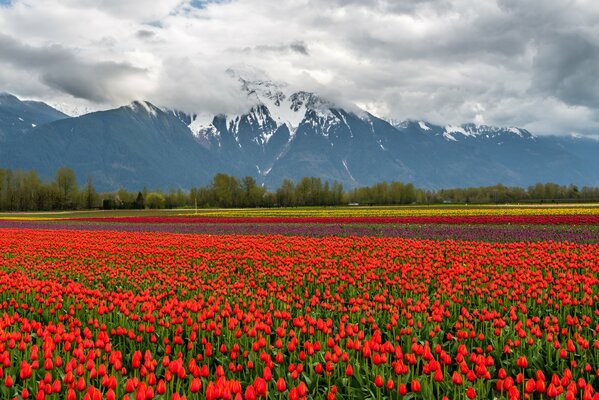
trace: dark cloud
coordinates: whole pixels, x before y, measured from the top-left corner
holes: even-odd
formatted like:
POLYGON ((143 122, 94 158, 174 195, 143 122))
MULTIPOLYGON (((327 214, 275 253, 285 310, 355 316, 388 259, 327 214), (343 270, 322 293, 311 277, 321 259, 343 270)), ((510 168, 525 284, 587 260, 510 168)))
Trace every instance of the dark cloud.
MULTIPOLYGON (((0 62, 31 71, 39 76, 40 80, 49 86, 75 97, 101 103, 111 101, 122 98, 121 89, 130 90, 125 87, 119 88, 128 78, 142 78, 146 71, 126 63, 121 63, 109 61, 92 63, 81 60, 75 56, 73 52, 59 45, 52 45, 44 47, 34 47, 23 44, 11 37, 4 35, 0 35, 0 62)), ((129 96, 128 92, 125 96, 129 96)))
POLYGON ((136 36, 141 39, 149 39, 155 36, 157 34, 153 31, 152 31, 144 29, 141 29, 137 31, 136 36))
POLYGON ((303 42, 299 41, 297 42, 291 43, 289 46, 290 50, 294 51, 294 52, 302 54, 307 56, 309 54, 307 45, 303 42))
POLYGON ((9 88, 15 87, 11 76, 25 76, 28 70, 37 86, 29 86, 28 94, 43 86, 91 100, 114 103, 142 96, 157 103, 189 110, 221 112, 240 109, 237 89, 221 77, 226 69, 239 63, 258 67, 275 80, 288 82, 291 87, 316 91, 358 105, 379 116, 397 119, 423 119, 438 123, 482 122, 499 125, 518 125, 540 133, 599 133, 599 83, 595 71, 599 70, 599 2, 591 0, 303 0, 241 0, 219 1, 193 0, 130 1, 112 0, 61 0, 50 4, 44 0, 15 0, 10 7, 0 8, 0 25, 6 37, 0 37, 0 85, 9 88))
POLYGON ((294 53, 303 55, 308 57, 309 53, 308 46, 302 41, 296 41, 288 44, 274 45, 259 45, 252 48, 246 48, 242 51, 250 53, 254 51, 261 53, 275 53, 279 54, 288 53, 294 53))
POLYGON ((444 12, 452 8, 452 2, 448 0, 329 0, 329 6, 332 5, 336 7, 361 7, 380 11, 404 14, 411 14, 416 12, 425 10, 431 12, 444 12))
POLYGON ((582 37, 574 35, 565 35, 544 43, 540 45, 538 53, 534 59, 531 91, 547 96, 553 96, 570 105, 583 106, 594 108, 599 108, 599 82, 597 78, 599 71, 599 46, 582 37))

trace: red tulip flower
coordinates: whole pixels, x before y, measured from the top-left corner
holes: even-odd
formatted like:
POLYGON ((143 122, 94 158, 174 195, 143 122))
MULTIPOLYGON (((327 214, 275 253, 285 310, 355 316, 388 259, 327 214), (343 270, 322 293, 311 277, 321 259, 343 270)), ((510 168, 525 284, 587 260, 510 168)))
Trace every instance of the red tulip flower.
POLYGON ((353 375, 353 369, 351 364, 348 364, 345 371, 345 375, 348 377, 354 376, 353 375))
POLYGON ((476 392, 474 388, 472 387, 468 387, 466 391, 466 395, 469 399, 473 399, 476 398, 476 392))
POLYGON ((417 380, 412 380, 411 385, 411 390, 416 393, 420 392, 421 388, 420 382, 417 380))
POLYGON ((277 380, 276 385, 276 387, 279 392, 285 392, 287 387, 286 383, 283 377, 281 377, 277 380))

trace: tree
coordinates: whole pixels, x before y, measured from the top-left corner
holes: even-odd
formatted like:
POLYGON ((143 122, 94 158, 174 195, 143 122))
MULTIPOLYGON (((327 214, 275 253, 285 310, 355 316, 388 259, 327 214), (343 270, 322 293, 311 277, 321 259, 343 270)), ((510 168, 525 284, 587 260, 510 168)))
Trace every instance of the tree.
POLYGON ((312 177, 303 177, 297 185, 295 189, 296 200, 298 205, 312 205, 323 204, 322 200, 323 186, 322 182, 320 178, 312 177))
POLYGON ((293 182, 289 179, 284 179, 280 186, 276 192, 276 201, 279 206, 287 207, 295 205, 295 187, 293 182))
POLYGON ((59 199, 59 207, 62 209, 67 209, 73 207, 73 197, 77 190, 77 185, 75 175, 72 169, 66 167, 62 167, 57 170, 55 176, 55 185, 57 186, 60 198, 59 199))
POLYGON ((146 204, 152 209, 157 209, 164 208, 165 204, 165 198, 161 193, 155 192, 150 192, 146 197, 146 204))
POLYGON ((145 206, 145 202, 143 194, 140 192, 139 191, 135 201, 135 208, 138 209, 143 209, 145 206))
POLYGON ((241 193, 239 182, 235 177, 222 173, 218 173, 213 178, 212 189, 217 206, 222 207, 234 207, 240 205, 241 193))
POLYGON ((0 168, 0 209, 6 209, 5 202, 6 182, 7 170, 0 168))
POLYGON ((42 184, 37 172, 32 170, 33 171, 24 172, 21 179, 20 191, 20 195, 22 203, 21 209, 26 210, 38 210, 40 202, 38 198, 38 193, 40 192, 41 184, 42 184))
POLYGON ((135 201, 135 197, 134 193, 128 191, 123 187, 121 187, 117 192, 115 198, 116 202, 119 207, 127 208, 133 206, 135 201))
POLYGON ((84 198, 85 208, 90 209, 94 208, 96 205, 98 196, 93 186, 92 177, 88 176, 84 194, 84 198))
POLYGON ((241 188, 243 193, 242 200, 242 205, 246 207, 256 207, 261 205, 266 189, 257 185, 255 180, 252 176, 247 176, 242 179, 241 188))
POLYGON ((335 181, 332 186, 331 193, 331 200, 333 205, 338 205, 342 204, 343 200, 343 185, 340 183, 335 181))

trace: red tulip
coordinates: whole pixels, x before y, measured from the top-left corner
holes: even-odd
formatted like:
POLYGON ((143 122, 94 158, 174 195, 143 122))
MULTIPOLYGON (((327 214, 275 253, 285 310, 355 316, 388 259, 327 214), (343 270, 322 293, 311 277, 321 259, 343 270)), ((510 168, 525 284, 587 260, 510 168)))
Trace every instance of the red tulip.
POLYGON ((345 371, 345 375, 349 377, 353 376, 353 369, 351 365, 352 364, 348 364, 345 371))
POLYGON ((442 369, 437 369, 434 373, 433 379, 437 382, 439 382, 443 381, 443 374, 441 370, 442 369))
POLYGON ((553 383, 550 383, 548 387, 547 388, 547 395, 551 398, 557 397, 558 396, 558 392, 556 388, 553 383))
POLYGON ((472 387, 468 387, 466 391, 466 395, 469 399, 473 399, 476 398, 476 392, 474 388, 472 387))
POLYGON ((411 385, 411 389, 412 391, 417 393, 420 392, 421 388, 420 382, 417 380, 412 380, 411 385))
POLYGON ((105 395, 106 400, 116 400, 116 396, 115 392, 111 389, 109 389, 106 393, 106 397, 105 395))
POLYGON ((525 356, 520 356, 517 361, 516 363, 518 367, 522 369, 527 368, 528 364, 527 360, 525 356))
POLYGON ((258 396, 266 396, 267 389, 267 385, 266 381, 262 378, 261 377, 257 377, 254 382, 254 387, 258 396))
POLYGON ((256 393, 253 386, 251 385, 249 385, 246 389, 244 397, 245 400, 254 400, 257 398, 256 393))
POLYGON ((463 379, 461 375, 456 371, 455 370, 452 376, 452 383, 456 384, 457 385, 462 385, 463 383, 463 379))
POLYGON ((279 392, 285 392, 285 391, 287 387, 285 380, 281 377, 277 380, 276 385, 276 387, 279 392))
POLYGON ((407 388, 405 384, 402 383, 398 385, 398 390, 399 394, 403 396, 404 395, 407 393, 407 388))
POLYGON ((202 386, 202 383, 200 379, 198 378, 193 378, 190 385, 190 389, 189 389, 191 393, 196 393, 200 391, 202 386))
POLYGON ((530 393, 534 392, 536 388, 536 384, 534 379, 530 378, 532 379, 527 380, 525 384, 525 391, 526 393, 530 393))
POLYGON ((166 393, 166 387, 165 383, 163 379, 160 379, 157 384, 156 389, 156 393, 162 395, 166 393))

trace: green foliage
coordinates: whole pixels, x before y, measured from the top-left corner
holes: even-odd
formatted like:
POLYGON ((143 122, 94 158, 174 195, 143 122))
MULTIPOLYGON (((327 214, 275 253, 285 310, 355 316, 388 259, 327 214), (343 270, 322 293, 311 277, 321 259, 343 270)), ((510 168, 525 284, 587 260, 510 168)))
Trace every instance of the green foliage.
POLYGON ((74 173, 71 169, 64 167, 57 170, 53 182, 43 182, 35 171, 14 171, 0 168, 0 210, 13 211, 67 210, 103 208, 108 209, 178 208, 213 207, 284 207, 307 206, 331 206, 355 203, 366 205, 436 204, 451 203, 455 204, 572 202, 599 201, 599 188, 587 187, 578 188, 574 185, 560 185, 553 183, 539 183, 526 189, 501 185, 428 191, 415 187, 412 183, 392 182, 382 182, 369 186, 356 188, 345 192, 341 183, 325 181, 317 177, 305 177, 296 183, 286 178, 275 191, 269 192, 265 186, 259 184, 252 176, 246 176, 241 179, 222 173, 216 174, 208 186, 192 188, 187 192, 180 188, 170 190, 166 193, 160 190, 149 191, 145 186, 141 191, 131 192, 123 188, 113 193, 97 193, 93 186, 92 178, 88 177, 84 187, 79 187, 74 173))
POLYGON ((145 201, 146 206, 152 209, 160 209, 165 207, 166 201, 165 197, 160 193, 156 192, 151 192, 146 196, 145 201))

